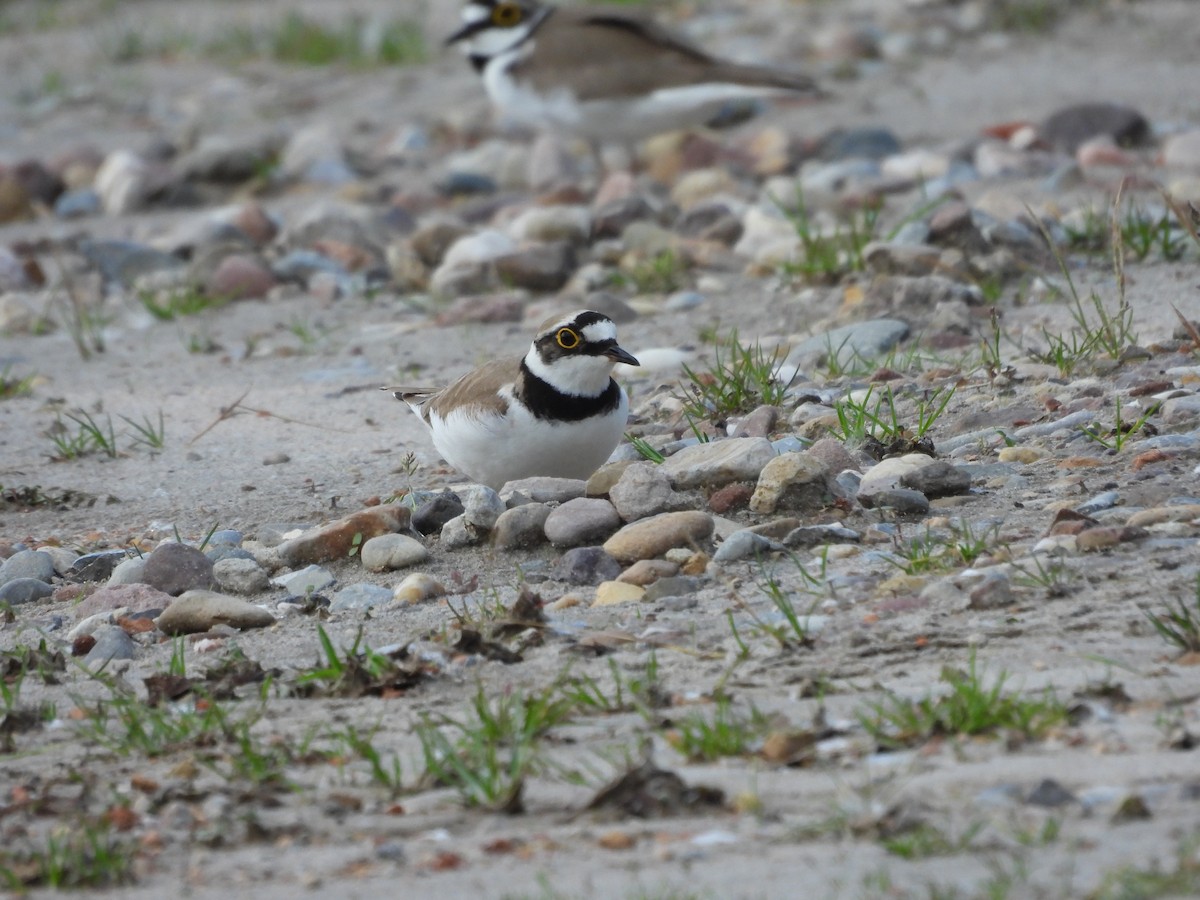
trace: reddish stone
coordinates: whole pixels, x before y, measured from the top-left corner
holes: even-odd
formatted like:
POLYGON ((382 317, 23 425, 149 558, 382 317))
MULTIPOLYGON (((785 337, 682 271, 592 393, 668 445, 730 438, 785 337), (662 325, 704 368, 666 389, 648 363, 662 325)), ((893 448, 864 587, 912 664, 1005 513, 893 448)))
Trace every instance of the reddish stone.
POLYGON ((244 254, 234 254, 224 258, 207 280, 205 287, 208 293, 216 297, 233 300, 252 299, 259 299, 265 296, 277 283, 275 276, 265 264, 255 256, 244 254))
POLYGON ((396 504, 386 504, 359 511, 345 518, 280 544, 277 550, 284 563, 290 566, 298 566, 322 563, 332 560, 346 558, 351 550, 371 538, 379 535, 398 532, 408 528, 412 511, 396 504))

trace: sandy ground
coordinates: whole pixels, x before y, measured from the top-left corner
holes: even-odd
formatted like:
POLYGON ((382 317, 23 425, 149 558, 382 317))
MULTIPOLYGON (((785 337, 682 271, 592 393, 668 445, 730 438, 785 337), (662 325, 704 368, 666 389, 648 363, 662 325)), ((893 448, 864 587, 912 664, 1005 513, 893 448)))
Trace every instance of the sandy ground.
MULTIPOLYGON (((296 747, 305 736, 352 724, 404 765, 406 790, 395 799, 371 780, 362 762, 288 765, 295 790, 254 787, 199 767, 195 748, 155 757, 111 755, 69 727, 22 735, 0 769, 5 804, 16 786, 36 785, 51 798, 32 833, 78 804, 97 814, 116 798, 132 797, 144 820, 128 837, 138 849, 139 881, 112 896, 313 896, 749 897, 1106 896, 1123 866, 1172 871, 1194 851, 1200 823, 1195 753, 1168 748, 1179 728, 1199 729, 1200 669, 1178 664, 1141 612, 1159 599, 1192 595, 1195 542, 1068 560, 1065 597, 1025 585, 1010 608, 981 612, 886 601, 855 586, 855 559, 831 561, 829 574, 849 584, 812 648, 782 651, 744 616, 745 607, 769 617, 761 582, 772 573, 790 587, 798 576, 787 562, 737 566, 699 592, 695 609, 573 609, 554 614, 548 637, 518 664, 462 659, 399 698, 301 699, 276 688, 254 733, 296 747), (611 686, 610 659, 626 679, 643 676, 653 647, 670 705, 651 714, 582 715, 553 731, 548 755, 584 782, 543 774, 529 782, 522 816, 463 809, 451 789, 415 790, 421 751, 413 730, 423 714, 464 713, 479 684, 491 697, 546 688, 567 671, 611 686), (992 739, 935 739, 916 750, 873 754, 854 719, 889 690, 914 698, 939 689, 942 666, 965 667, 972 647, 988 680, 1006 671, 1012 691, 1092 702, 1093 714, 1023 746, 992 739), (822 707, 830 731, 819 758, 796 768, 749 756, 691 765, 663 737, 695 708, 709 714, 718 684, 746 709, 807 730, 822 707), (598 787, 636 757, 647 739, 660 766, 726 792, 728 807, 667 818, 607 820, 581 811, 598 787), (908 860, 885 848, 886 822, 908 816, 947 844, 908 860), (601 659, 576 652, 580 635, 609 629, 637 638, 601 659), (1081 799, 1048 809, 1024 801, 1042 779, 1054 779, 1081 799), (1151 815, 1113 823, 1119 804, 1136 794, 1151 815), (740 662, 725 611, 735 610, 750 651, 740 662), (131 786, 136 777, 156 783, 152 805, 131 786), (1130 701, 1113 702, 1118 683, 1130 701)), ((526 323, 434 329, 401 298, 290 298, 244 302, 174 323, 153 322, 132 300, 113 310, 104 353, 82 362, 66 334, 0 339, 0 363, 41 375, 33 394, 0 402, 0 484, 84 492, 96 502, 64 508, 0 509, 0 538, 91 547, 180 534, 194 541, 215 524, 255 534, 263 525, 317 525, 404 489, 453 483, 414 419, 378 387, 419 366, 423 381, 449 378, 490 355, 524 349, 531 329, 526 323), (62 403, 116 419, 164 416, 166 447, 58 462, 45 435, 62 403), (200 332, 223 349, 207 356, 187 353, 185 341, 200 332), (400 463, 410 449, 423 465, 409 476, 400 463), (212 425, 239 398, 246 410, 212 425)), ((269 107, 272 127, 328 118, 366 143, 442 104, 483 114, 481 90, 462 62, 446 53, 405 72, 298 70, 154 59, 117 67, 97 51, 136 23, 170 32, 172 7, 185 7, 189 29, 217 28, 232 17, 270 17, 296 4, 119 3, 97 22, 86 4, 60 4, 81 17, 24 38, 0 37, 2 160, 47 154, 83 139, 105 149, 138 143, 164 127, 256 128, 269 107), (56 70, 74 99, 36 115, 19 97, 56 70)), ((1200 22, 1191 3, 1156 0, 1076 13, 1053 33, 956 42, 942 55, 835 86, 835 98, 820 106, 779 111, 780 125, 817 134, 835 125, 885 125, 912 146, 962 141, 992 122, 1041 117, 1065 103, 1095 99, 1128 102, 1165 127, 1196 123, 1200 22)), ((1125 503, 1147 506, 1200 493, 1190 460, 1134 480, 1122 455, 1075 479, 1057 468, 1055 457, 1029 467, 1022 484, 981 491, 955 513, 999 525, 1004 542, 1026 551, 1051 522, 1045 503, 1119 486, 1125 503)), ((662 313, 622 327, 623 346, 698 348, 698 328, 714 321, 743 335, 815 333, 837 321, 835 292, 820 293, 806 305, 768 281, 728 276, 705 313, 662 313)), ((1198 314, 1195 259, 1131 266, 1129 292, 1143 346, 1168 337, 1176 324, 1170 305, 1198 314)), ((477 608, 514 599, 523 569, 554 558, 555 552, 437 551, 427 570, 445 580, 480 576, 479 590, 451 601, 477 608)), ((209 656, 189 646, 189 674, 233 648, 288 678, 319 660, 315 620, 296 616, 269 630, 231 637, 209 656)), ((359 632, 372 647, 440 635, 455 621, 445 602, 330 620, 324 627, 344 646, 359 632)), ((199 211, 4 226, 5 242, 68 234, 148 239, 199 211)), ((741 27, 719 32, 734 53, 784 10, 810 27, 872 11, 871 3, 756 4, 741 27)), ((962 392, 934 437, 952 436, 979 403, 1019 409, 1030 398, 976 384, 962 392)), ((55 699, 59 713, 104 692, 74 670, 59 689, 28 679, 21 700, 55 699)), ((1069 323, 1059 306, 1015 306, 1005 297, 1004 326, 1018 337, 1069 323)), ((69 604, 23 609, 0 637, 6 650, 30 640, 69 604)), ((122 676, 131 686, 168 666, 171 643, 146 648, 122 676)), ((1111 298, 1112 274, 1096 259, 1078 281, 1111 298)), ((431 35, 450 30, 456 11, 443 3, 424 10, 431 35)), ((346 561, 331 567, 342 581, 395 582, 346 561)), ((799 40, 793 25, 773 31, 766 46, 782 56, 799 40)), ((283 214, 315 201, 309 194, 267 200, 283 214)), ((1153 379, 1163 363, 1152 359, 1128 377, 1153 379)), ((657 387, 645 376, 630 381, 636 397, 657 387)), ((1195 872, 1173 894, 1194 893, 1195 872)))

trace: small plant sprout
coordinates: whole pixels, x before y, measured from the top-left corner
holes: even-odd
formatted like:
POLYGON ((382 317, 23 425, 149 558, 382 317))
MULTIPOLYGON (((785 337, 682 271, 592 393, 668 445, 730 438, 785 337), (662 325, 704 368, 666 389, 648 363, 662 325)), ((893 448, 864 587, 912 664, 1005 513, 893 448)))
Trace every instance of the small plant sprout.
POLYGON ((1182 653, 1200 653, 1200 574, 1196 580, 1191 605, 1183 598, 1176 598, 1173 604, 1169 602, 1165 611, 1161 613, 1145 612, 1146 616, 1159 635, 1165 640, 1179 648, 1182 653))
POLYGON ((34 382, 37 378, 36 374, 31 374, 21 377, 13 376, 11 363, 4 366, 0 373, 0 400, 24 396, 32 392, 34 382))
POLYGON ((1117 397, 1114 401, 1114 426, 1106 431, 1101 425, 1094 423, 1083 429, 1083 434, 1089 439, 1116 453, 1122 450, 1131 437, 1144 433, 1148 436, 1152 436, 1158 432, 1149 423, 1149 418, 1158 411, 1158 404, 1153 405, 1133 421, 1123 419, 1121 399, 1117 397))
POLYGON ((912 700, 891 693, 881 702, 869 704, 868 711, 859 714, 859 722, 880 748, 893 749, 918 745, 937 735, 962 736, 983 735, 1003 730, 1029 740, 1040 738, 1052 728, 1066 721, 1068 709, 1048 689, 1035 698, 1022 698, 1004 691, 1007 673, 1002 671, 990 688, 984 685, 982 674, 977 670, 975 654, 972 650, 966 673, 945 667, 941 679, 949 688, 949 692, 912 700))
POLYGON ((152 450, 162 450, 165 440, 165 428, 163 414, 161 408, 157 415, 157 423, 147 416, 143 416, 140 422, 136 421, 125 416, 120 416, 133 430, 133 442, 144 446, 152 450))
POLYGON ((626 438, 642 458, 647 460, 656 464, 660 464, 665 461, 666 457, 659 451, 654 448, 645 438, 629 434, 626 434, 626 438))
POLYGON ((57 452, 53 458, 67 460, 76 458, 99 451, 114 459, 118 454, 115 432, 112 424, 111 417, 107 417, 105 424, 101 425, 88 412, 80 411, 76 413, 66 413, 66 419, 75 425, 74 431, 67 427, 60 416, 48 433, 57 452))
POLYGON ((733 330, 727 340, 716 345, 714 363, 710 370, 699 372, 685 365, 683 369, 687 382, 682 396, 684 416, 690 421, 710 421, 718 425, 736 415, 750 412, 759 405, 778 405, 783 402, 790 384, 780 383, 776 377, 779 360, 777 353, 769 353, 757 344, 747 347, 739 342, 737 332, 733 330))
POLYGON ((715 711, 711 717, 698 713, 691 714, 676 721, 666 734, 668 742, 691 762, 708 762, 725 757, 745 755, 757 749, 756 744, 766 735, 770 724, 768 718, 752 705, 747 715, 734 712, 731 700, 726 696, 719 696, 716 700, 715 711))

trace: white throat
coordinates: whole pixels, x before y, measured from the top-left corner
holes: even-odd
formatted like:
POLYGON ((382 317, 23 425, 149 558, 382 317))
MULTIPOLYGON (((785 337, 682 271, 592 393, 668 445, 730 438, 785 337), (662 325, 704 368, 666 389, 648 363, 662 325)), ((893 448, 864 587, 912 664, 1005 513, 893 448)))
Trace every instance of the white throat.
POLYGON ((525 358, 525 363, 531 373, 562 393, 582 397, 596 397, 608 390, 613 362, 605 356, 583 355, 561 357, 548 364, 543 360, 535 347, 531 347, 525 358))

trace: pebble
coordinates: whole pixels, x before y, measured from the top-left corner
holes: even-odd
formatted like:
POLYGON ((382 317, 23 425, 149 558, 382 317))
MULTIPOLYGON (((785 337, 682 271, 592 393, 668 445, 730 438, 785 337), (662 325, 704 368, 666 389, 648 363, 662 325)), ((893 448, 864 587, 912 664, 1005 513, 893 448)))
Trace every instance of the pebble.
POLYGON ((189 590, 206 590, 214 587, 213 562, 198 549, 178 542, 166 542, 155 548, 147 557, 142 576, 144 583, 173 596, 178 596, 189 590))
POLYGON ((841 489, 828 477, 824 465, 816 458, 805 453, 791 452, 772 457, 761 469, 754 492, 749 502, 750 510, 761 515, 768 515, 780 510, 809 513, 815 512, 826 506, 841 493, 841 489))
POLYGON ((503 550, 526 549, 544 543, 547 539, 545 529, 547 520, 551 513, 551 507, 545 502, 530 502, 508 509, 500 515, 492 532, 492 542, 495 547, 503 550))
POLYGON ((937 462, 934 458, 921 454, 912 453, 896 457, 889 457, 872 466, 863 476, 859 484, 858 495, 860 502, 878 492, 898 487, 902 478, 919 469, 937 462))
POLYGON ((408 575, 396 586, 393 592, 393 600, 398 603, 415 603, 437 598, 445 595, 446 591, 441 582, 428 573, 416 572, 408 575))
POLYGON ((1107 137, 1120 146, 1133 146, 1147 143, 1151 137, 1151 126, 1140 112, 1132 108, 1115 104, 1098 102, 1073 105, 1056 111, 1039 125, 1038 131, 1042 139, 1064 152, 1074 154, 1080 146, 1096 137, 1107 137))
POLYGON ((505 484, 499 494, 509 507, 514 505, 514 498, 519 497, 526 498, 521 502, 547 503, 562 503, 585 495, 588 482, 578 479, 541 476, 511 481, 505 484))
POLYGON ((555 547, 564 548, 591 544, 612 534, 621 525, 621 518, 611 502, 605 499, 581 497, 569 501, 553 509, 546 518, 544 528, 545 536, 555 547))
POLYGON ((919 516, 926 514, 930 508, 929 499, 920 491, 902 488, 895 488, 877 491, 864 497, 860 492, 859 499, 863 506, 870 509, 889 509, 900 515, 919 516))
POLYGON ((497 492, 491 488, 483 485, 471 485, 458 492, 464 507, 463 518, 466 524, 483 532, 491 531, 499 517, 506 510, 506 505, 497 492))
POLYGON ((334 593, 329 608, 331 612, 358 611, 368 609, 391 602, 394 596, 393 591, 385 587, 367 583, 356 583, 344 587, 334 593))
POLYGON ((429 558, 429 550, 419 541, 406 535, 396 534, 377 535, 367 541, 361 546, 360 555, 364 567, 370 571, 379 572, 403 568, 421 563, 429 558))
POLYGON ((644 599, 648 601, 657 601, 669 597, 683 596, 692 594, 700 590, 704 583, 704 579, 695 576, 683 575, 666 576, 657 580, 645 588, 644 599))
POLYGON ((127 610, 121 608, 117 610, 93 614, 81 620, 67 632, 67 639, 73 641, 79 636, 92 635, 99 626, 115 624, 116 619, 126 614, 127 610))
POLYGON ((164 609, 172 603, 171 596, 144 584, 138 584, 109 584, 97 590, 76 605, 72 611, 78 620, 95 614, 124 608, 132 613, 164 609))
POLYGON ((594 585, 606 580, 616 579, 621 573, 621 564, 601 547, 577 547, 566 551, 553 565, 549 572, 549 579, 575 585, 594 585))
POLYGON ((1030 464, 1044 457, 1046 453, 1038 448, 1017 446, 1006 446, 999 449, 997 457, 1000 462, 1007 463, 1013 463, 1030 464))
POLYGON ((316 565, 309 565, 297 571, 284 574, 272 579, 272 583, 284 588, 289 596, 302 597, 310 593, 318 593, 335 583, 336 577, 328 570, 316 565))
POLYGON ((765 536, 748 529, 742 529, 728 536, 718 547, 713 556, 713 561, 719 563, 725 563, 764 556, 768 553, 784 549, 781 544, 765 536))
POLYGON ((113 569, 107 583, 112 586, 119 585, 139 584, 144 583, 146 560, 145 556, 135 556, 119 562, 113 569))
POLYGON ((450 492, 443 492, 421 503, 412 513, 411 522, 413 528, 422 535, 438 534, 447 522, 464 512, 463 504, 456 495, 450 492))
POLYGON ((220 590, 240 594, 256 594, 267 590, 270 585, 269 575, 255 560, 229 557, 214 562, 213 575, 217 586, 220 590))
POLYGON ((767 463, 776 457, 771 442, 761 436, 700 443, 680 450, 661 464, 660 468, 676 489, 703 488, 717 488, 733 482, 754 481, 767 463))
POLYGON ((445 550, 454 550, 475 545, 483 541, 489 533, 476 528, 468 524, 464 515, 460 515, 447 522, 442 528, 439 538, 439 546, 445 550))
POLYGON ((226 626, 240 630, 267 627, 275 623, 275 617, 267 610, 239 598, 207 590, 192 590, 183 594, 171 603, 155 621, 160 631, 170 636, 207 632, 218 626, 226 626))
POLYGON ((971 477, 963 468, 943 460, 935 460, 931 463, 901 474, 899 482, 902 487, 919 491, 929 499, 967 493, 970 489, 972 481, 971 477))
POLYGON ((399 504, 391 503, 361 510, 343 519, 279 544, 274 550, 281 562, 290 567, 320 563, 346 558, 353 548, 377 535, 402 531, 408 528, 411 518, 411 510, 399 504))
POLYGON ((666 560, 648 559, 635 562, 621 573, 616 580, 646 586, 651 584, 660 579, 676 575, 680 568, 678 564, 666 560))
POLYGON ((596 593, 592 606, 600 607, 641 601, 645 597, 646 589, 638 585, 617 581, 604 581, 597 586, 596 593))
POLYGON ((672 548, 701 546, 707 544, 713 533, 715 523, 710 515, 697 511, 680 511, 664 513, 626 525, 604 543, 604 550, 621 563, 631 563, 637 560, 659 557, 672 548))
POLYGON ((20 550, 0 564, 0 585, 19 579, 34 579, 44 582, 49 583, 55 574, 54 560, 50 554, 39 550, 27 550, 20 550))
POLYGON ((1029 805, 1050 808, 1057 808, 1077 802, 1076 796, 1070 791, 1055 780, 1047 778, 1041 781, 1025 798, 1025 803, 1029 805))
POLYGON ((54 587, 47 582, 36 578, 18 577, 6 581, 0 588, 0 604, 18 605, 35 602, 50 596, 54 593, 54 587))
POLYGON ((687 499, 674 491, 668 473, 662 466, 647 462, 630 464, 623 469, 618 480, 608 491, 609 500, 623 521, 630 522, 664 512, 682 509, 688 505, 687 499))
POLYGON ((121 628, 115 625, 100 624, 90 633, 95 642, 83 660, 85 666, 92 669, 101 668, 113 660, 130 660, 135 658, 137 647, 131 637, 121 628))

